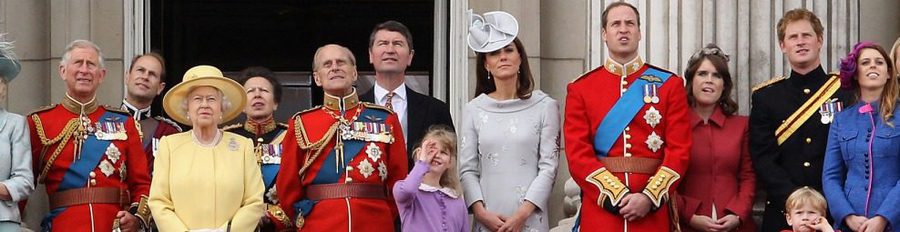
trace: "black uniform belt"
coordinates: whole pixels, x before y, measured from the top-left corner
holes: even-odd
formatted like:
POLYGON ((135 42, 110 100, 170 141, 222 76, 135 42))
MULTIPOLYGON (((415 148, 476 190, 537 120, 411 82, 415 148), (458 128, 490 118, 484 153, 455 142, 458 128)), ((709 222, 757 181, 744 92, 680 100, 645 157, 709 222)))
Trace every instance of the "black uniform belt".
POLYGON ((119 188, 105 187, 95 187, 93 188, 80 188, 62 191, 56 193, 50 196, 49 201, 51 209, 76 205, 91 204, 110 204, 123 205, 124 202, 128 202, 128 194, 120 189, 119 188))
POLYGON ((643 174, 655 174, 659 168, 662 162, 660 159, 636 157, 606 157, 604 158, 600 158, 600 160, 610 172, 640 173, 643 174))
POLYGON ((347 198, 347 197, 360 198, 365 198, 386 199, 385 186, 378 184, 347 183, 345 184, 322 184, 309 186, 306 190, 306 197, 315 201, 326 199, 347 198))

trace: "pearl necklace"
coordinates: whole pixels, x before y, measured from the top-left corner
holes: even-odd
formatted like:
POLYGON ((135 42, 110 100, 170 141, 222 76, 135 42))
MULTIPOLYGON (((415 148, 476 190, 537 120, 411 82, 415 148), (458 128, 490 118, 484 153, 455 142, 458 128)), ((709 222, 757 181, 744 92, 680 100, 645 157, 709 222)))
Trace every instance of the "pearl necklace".
POLYGON ((191 135, 194 143, 201 146, 202 147, 214 147, 218 144, 220 140, 222 135, 221 131, 217 129, 216 132, 215 137, 214 137, 212 142, 208 143, 204 143, 199 140, 196 135, 196 131, 192 131, 191 135))

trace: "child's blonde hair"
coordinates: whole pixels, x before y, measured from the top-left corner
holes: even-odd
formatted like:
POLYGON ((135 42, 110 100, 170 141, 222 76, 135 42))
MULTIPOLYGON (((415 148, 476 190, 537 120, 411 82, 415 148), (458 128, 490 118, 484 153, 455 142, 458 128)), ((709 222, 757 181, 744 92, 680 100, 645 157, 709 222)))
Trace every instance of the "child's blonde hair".
MULTIPOLYGON (((462 194, 462 190, 458 172, 457 145, 456 135, 449 127, 438 124, 430 127, 422 140, 433 139, 445 150, 442 150, 450 156, 451 164, 444 172, 441 177, 439 182, 441 186, 450 188, 457 192, 457 194, 462 194)), ((417 155, 419 150, 422 148, 422 142, 420 142, 412 153, 417 155)), ((417 159, 419 157, 413 157, 417 159)))
POLYGON ((823 195, 817 191, 811 188, 807 187, 803 187, 796 190, 790 194, 786 201, 785 206, 785 214, 790 214, 791 210, 798 208, 804 205, 810 205, 822 215, 825 215, 827 211, 827 202, 823 195))

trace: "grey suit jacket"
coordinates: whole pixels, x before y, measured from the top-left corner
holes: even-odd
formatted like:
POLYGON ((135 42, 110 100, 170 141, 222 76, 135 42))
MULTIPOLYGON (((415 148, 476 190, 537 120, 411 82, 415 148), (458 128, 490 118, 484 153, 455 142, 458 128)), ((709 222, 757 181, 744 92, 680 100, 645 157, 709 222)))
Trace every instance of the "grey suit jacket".
POLYGON ((32 156, 30 142, 29 131, 24 117, 17 114, 10 113, 3 109, 0 109, 0 183, 6 187, 11 196, 12 200, 0 200, 0 221, 21 221, 20 214, 17 202, 25 199, 34 191, 34 178, 32 168, 32 156))

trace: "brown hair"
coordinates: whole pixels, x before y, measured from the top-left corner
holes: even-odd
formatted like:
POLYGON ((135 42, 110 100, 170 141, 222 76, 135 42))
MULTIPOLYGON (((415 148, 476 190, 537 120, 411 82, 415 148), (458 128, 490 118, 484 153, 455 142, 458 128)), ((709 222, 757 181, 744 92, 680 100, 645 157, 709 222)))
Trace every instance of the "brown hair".
MULTIPOLYGON (((441 186, 450 188, 457 192, 457 194, 462 194, 462 188, 460 183, 458 170, 457 145, 456 134, 447 125, 437 124, 436 125, 430 126, 422 140, 432 139, 436 141, 440 146, 444 148, 443 152, 447 153, 450 157, 451 163, 450 167, 442 174, 439 182, 441 186)), ((417 154, 422 145, 421 141, 413 151, 413 154, 417 154)))
POLYGON ((379 24, 374 27, 370 35, 369 40, 369 49, 371 50, 374 44, 375 40, 375 36, 378 32, 383 30, 387 31, 396 32, 404 36, 411 52, 413 51, 413 38, 411 33, 409 29, 403 24, 394 20, 390 20, 379 24))
POLYGON ((783 42, 785 35, 785 31, 788 24, 798 21, 803 20, 808 21, 811 25, 818 39, 823 39, 824 28, 819 18, 812 12, 806 9, 802 8, 798 8, 786 12, 784 16, 780 19, 776 26, 778 39, 779 42, 783 42))
POLYGON ((270 83, 273 87, 272 91, 274 98, 275 103, 280 103, 282 95, 282 87, 280 83, 277 78, 276 74, 268 68, 260 66, 253 66, 243 69, 238 76, 238 84, 245 85, 248 80, 254 77, 260 77, 264 79, 270 83))
MULTIPOLYGON (((900 57, 897 56, 897 53, 900 52, 900 37, 898 37, 896 41, 894 43, 891 49, 890 58, 891 61, 896 62, 900 57)), ((895 72, 894 75, 896 76, 900 76, 900 67, 894 67, 895 72)))
MULTIPOLYGON (((899 87, 897 78, 889 77, 895 70, 894 64, 884 49, 880 46, 874 43, 862 45, 859 49, 860 55, 864 49, 872 49, 877 51, 880 55, 884 57, 887 67, 887 73, 889 76, 882 91, 881 98, 880 115, 882 118, 883 122, 892 127, 894 126, 890 119, 894 117, 893 113, 898 99, 898 94, 900 94, 900 85, 899 87)), ((853 78, 855 82, 858 82, 859 76, 864 73, 858 69, 853 78)), ((854 83, 856 93, 858 99, 860 92, 858 83, 854 83)), ((858 53, 855 64, 858 66, 859 58, 858 53)))
POLYGON ((129 72, 130 73, 134 67, 135 63, 141 58, 147 56, 147 57, 151 57, 155 59, 159 62, 161 66, 161 70, 159 74, 159 75, 161 82, 165 83, 166 81, 165 76, 166 78, 166 72, 165 61, 163 57, 159 53, 153 52, 149 52, 141 55, 136 55, 132 60, 130 65, 129 72))
POLYGON ((604 30, 606 28, 608 21, 607 17, 610 10, 617 7, 622 6, 626 6, 633 10, 636 16, 637 22, 637 26, 640 26, 640 14, 637 8, 631 4, 623 1, 618 1, 620 2, 616 2, 612 3, 606 7, 602 13, 601 21, 602 27, 604 30))
POLYGON ((785 203, 785 209, 784 213, 789 215, 791 210, 801 207, 805 205, 811 205, 814 209, 819 211, 818 214, 825 215, 827 212, 827 202, 823 195, 817 191, 809 187, 803 187, 796 190, 790 194, 785 203))
MULTIPOLYGON (((534 80, 531 72, 527 54, 523 45, 519 38, 514 38, 513 43, 518 51, 521 62, 518 73, 516 95, 521 99, 528 99, 531 95, 534 80)), ((488 53, 477 53, 476 78, 476 85, 475 98, 481 94, 487 94, 496 91, 496 85, 493 80, 490 79, 488 71, 484 68, 485 66, 486 57, 488 53)))
POLYGON ((730 116, 734 114, 738 109, 738 104, 732 99, 731 94, 734 84, 728 68, 728 58, 715 44, 710 44, 693 55, 689 61, 688 66, 684 73, 686 80, 685 90, 686 88, 688 102, 690 106, 695 107, 697 102, 693 92, 693 79, 703 60, 709 60, 723 80, 723 88, 722 93, 717 102, 725 115, 730 116))

